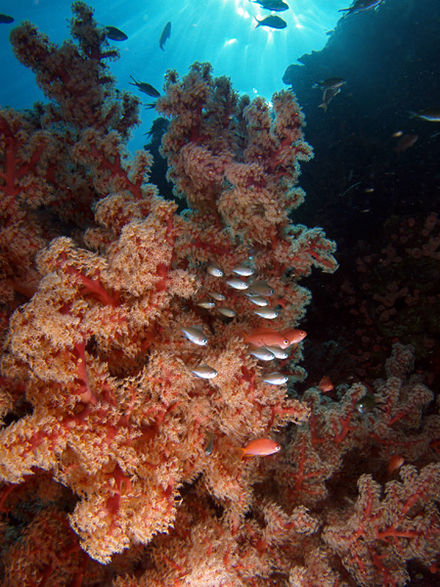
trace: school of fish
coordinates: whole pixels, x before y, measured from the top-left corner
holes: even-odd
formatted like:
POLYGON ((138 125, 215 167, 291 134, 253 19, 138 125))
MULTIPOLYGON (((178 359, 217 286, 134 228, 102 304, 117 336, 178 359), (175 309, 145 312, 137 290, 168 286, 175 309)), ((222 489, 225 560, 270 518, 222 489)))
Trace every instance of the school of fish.
MULTIPOLYGON (((206 264, 206 272, 211 276, 218 279, 222 279, 227 286, 236 292, 246 296, 250 303, 258 307, 254 312, 258 316, 264 320, 271 320, 279 315, 278 309, 269 306, 269 299, 275 292, 264 280, 255 278, 255 272, 251 262, 238 265, 232 269, 231 275, 225 277, 225 271, 214 262, 206 264)), ((304 340, 307 334, 304 330, 293 328, 286 328, 281 330, 264 326, 259 326, 247 332, 242 332, 243 341, 249 345, 249 354, 260 361, 271 361, 277 359, 287 359, 289 355, 289 350, 304 340)), ((219 292, 209 291, 206 299, 197 302, 197 306, 205 310, 213 311, 228 319, 234 319, 237 314, 235 310, 224 304, 227 300, 227 296, 219 292), (217 306, 217 301, 223 305, 217 306)), ((241 449, 243 457, 258 456, 267 456, 277 452, 282 448, 279 444, 269 438, 259 438, 249 442, 246 447, 241 449)), ((181 332, 190 343, 199 346, 208 346, 209 340, 200 324, 195 324, 188 326, 181 326, 181 332)), ((205 362, 193 367, 191 371, 195 377, 207 380, 215 378, 218 374, 217 370, 205 362)), ((270 385, 285 385, 288 381, 287 375, 277 371, 273 371, 262 375, 262 381, 270 385)), ((209 454, 212 452, 214 440, 211 434, 208 442, 209 454)))

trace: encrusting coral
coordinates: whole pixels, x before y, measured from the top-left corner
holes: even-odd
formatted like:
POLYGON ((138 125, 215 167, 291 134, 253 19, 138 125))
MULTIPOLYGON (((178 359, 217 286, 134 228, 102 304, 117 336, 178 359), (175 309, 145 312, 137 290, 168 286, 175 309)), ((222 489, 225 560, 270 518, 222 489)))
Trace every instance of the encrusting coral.
POLYGON ((111 104, 111 84, 103 63, 105 40, 84 3, 76 2, 72 31, 80 46, 66 43, 60 51, 26 23, 13 34, 13 42, 28 48, 27 65, 41 70, 38 81, 59 106, 58 116, 75 130, 75 138, 64 152, 66 181, 87 178, 88 195, 93 195, 95 224, 60 235, 38 248, 35 270, 38 277, 30 298, 12 313, 3 353, 1 410, 6 422, 0 432, 0 510, 6 516, 18 508, 17 492, 33 480, 45 498, 22 534, 25 548, 34 549, 41 531, 57 537, 45 551, 44 566, 19 565, 24 550, 18 543, 6 547, 4 573, 15 585, 62 581, 81 584, 152 585, 343 585, 349 572, 360 585, 378 584, 375 576, 403 585, 406 559, 415 557, 429 566, 435 563, 440 537, 436 492, 438 416, 421 417, 433 394, 418 381, 405 379, 410 370, 411 349, 395 348, 385 382, 378 382, 372 409, 361 414, 362 400, 371 393, 360 383, 339 388, 335 399, 313 388, 298 398, 291 384, 303 377, 300 323, 311 295, 297 283, 315 267, 330 272, 336 270, 335 246, 320 229, 291 224, 289 216, 305 196, 297 184, 300 163, 312 155, 302 136, 303 117, 291 92, 275 93, 272 103, 238 97, 227 78, 212 78, 210 65, 196 63, 181 81, 175 71, 167 72, 164 95, 157 102, 157 110, 172 119, 161 145, 177 195, 191 207, 180 214, 176 202, 162 199, 147 178, 153 159, 144 150, 129 160, 122 146, 128 129, 111 104), (87 100, 74 109, 74 90, 58 71, 85 71, 90 60, 94 79, 80 91, 93 93, 93 113, 85 112, 87 100), (396 451, 406 461, 424 466, 403 465, 402 483, 391 481, 381 502, 379 484, 372 478, 396 451), (272 438, 282 443, 280 454, 264 458, 243 458, 243 448, 252 440, 272 438), (48 479, 71 491, 69 501, 49 499, 48 479), (259 337, 276 341, 267 348, 248 344, 259 337), (379 513, 382 507, 397 507, 395 520, 379 513), (362 472, 358 503, 353 487, 362 472), (367 533, 362 530, 372 516, 376 522, 367 533), (259 354, 264 350, 271 360, 269 368, 259 354), (94 561, 107 565, 108 573, 101 572, 94 561), (267 308, 274 314, 265 318, 260 309, 267 308), (356 537, 363 537, 362 550, 357 549, 356 537), (434 533, 425 540, 428 522, 434 533), (430 486, 425 502, 421 488, 430 486), (346 483, 338 496, 337 483, 346 483))

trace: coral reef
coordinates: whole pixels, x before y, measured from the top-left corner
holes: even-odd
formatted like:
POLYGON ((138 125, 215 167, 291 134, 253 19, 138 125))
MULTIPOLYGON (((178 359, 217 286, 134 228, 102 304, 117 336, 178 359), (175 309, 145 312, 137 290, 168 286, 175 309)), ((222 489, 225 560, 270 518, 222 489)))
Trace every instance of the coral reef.
MULTIPOLYGON (((317 309, 323 305, 330 311, 325 317, 323 333, 330 332, 332 343, 324 342, 320 350, 317 345, 307 353, 307 369, 312 380, 318 380, 323 368, 337 382, 342 381, 350 375, 366 380, 372 381, 381 374, 383 367, 383 357, 389 355, 393 343, 398 341, 415 346, 418 370, 425 373, 425 382, 438 391, 440 339, 438 266, 439 262, 440 224, 437 213, 433 212, 427 215, 406 218, 392 217, 383 225, 383 237, 371 245, 360 242, 353 250, 352 269, 347 267, 332 278, 332 282, 327 284, 324 298, 318 301, 315 295, 314 300, 317 309)), ((306 328, 311 331, 316 330, 316 323, 309 313, 306 328)))
POLYGON ((175 71, 168 72, 157 110, 171 121, 161 143, 176 197, 190 207, 179 213, 177 201, 163 199, 148 181, 153 158, 145 150, 129 158, 123 145, 136 120, 137 104, 130 96, 117 97, 103 59, 116 56, 85 3, 75 2, 71 29, 75 42, 56 47, 27 22, 10 35, 18 57, 37 73, 37 80, 52 102, 28 115, 2 110, 0 122, 4 230, 24 230, 25 237, 13 239, 24 260, 2 246, 2 283, 10 288, 3 307, 5 332, 0 393, 0 502, 2 546, 1 575, 9 585, 311 585, 402 585, 408 580, 406 562, 412 558, 435 570, 440 543, 438 442, 440 417, 425 412, 434 395, 412 372, 413 348, 396 345, 386 368, 386 377, 369 389, 361 383, 339 385, 329 396, 313 387, 300 396, 295 385, 304 378, 300 324, 312 295, 298 282, 316 268, 332 273, 337 267, 334 244, 321 229, 292 224, 290 216, 305 197, 298 185, 299 165, 313 154, 302 133, 303 117, 292 92, 275 93, 271 108, 263 99, 238 98, 227 78, 213 78, 209 64, 196 63, 182 80, 175 71), (269 438, 282 445, 278 454, 245 458, 243 448, 252 440, 269 438), (401 482, 388 462, 399 456, 401 482))
POLYGON ((77 238, 81 238, 81 232, 93 219, 91 205, 99 196, 93 186, 94 179, 87 168, 74 156, 75 148, 83 139, 84 134, 93 132, 104 141, 111 141, 119 158, 126 156, 123 145, 133 125, 138 123, 138 100, 127 93, 116 91, 104 60, 117 58, 118 52, 109 46, 103 29, 99 29, 94 23, 91 9, 81 2, 75 2, 72 7, 74 15, 71 24, 72 36, 79 42, 66 41, 58 48, 32 24, 25 22, 11 31, 11 42, 17 58, 36 73, 37 82, 51 101, 44 104, 36 104, 31 111, 17 112, 11 109, 0 109, 1 192, 0 209, 0 291, 2 307, 1 328, 6 328, 8 316, 15 307, 33 294, 38 280, 35 259, 36 253, 56 235, 77 232, 77 238))
POLYGON ((383 349, 389 340, 401 340, 415 345, 418 358, 426 358, 435 346, 440 332, 439 313, 440 308, 437 293, 437 273, 440 256, 439 248, 440 242, 438 215, 434 212, 421 219, 409 218, 404 220, 394 217, 387 223, 386 228, 389 239, 388 244, 377 255, 369 255, 357 259, 358 281, 351 290, 362 290, 365 299, 355 301, 355 296, 347 299, 351 306, 350 312, 357 318, 362 326, 357 334, 361 336, 363 349, 377 345, 377 350, 383 349))

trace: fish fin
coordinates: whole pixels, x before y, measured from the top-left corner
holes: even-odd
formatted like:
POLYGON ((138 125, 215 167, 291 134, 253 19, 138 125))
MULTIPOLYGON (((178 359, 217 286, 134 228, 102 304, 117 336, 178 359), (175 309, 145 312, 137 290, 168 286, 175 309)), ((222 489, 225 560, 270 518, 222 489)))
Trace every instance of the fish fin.
POLYGON ((240 449, 241 453, 241 457, 240 455, 241 460, 246 459, 250 459, 256 456, 252 454, 248 454, 247 455, 245 447, 240 449))
POLYGON ((258 24, 255 26, 255 29, 259 27, 260 25, 261 27, 261 22, 263 21, 259 21, 256 17, 254 17, 258 24))
POLYGON ((328 111, 327 110, 327 105, 326 103, 322 103, 317 107, 323 109, 324 112, 328 111))

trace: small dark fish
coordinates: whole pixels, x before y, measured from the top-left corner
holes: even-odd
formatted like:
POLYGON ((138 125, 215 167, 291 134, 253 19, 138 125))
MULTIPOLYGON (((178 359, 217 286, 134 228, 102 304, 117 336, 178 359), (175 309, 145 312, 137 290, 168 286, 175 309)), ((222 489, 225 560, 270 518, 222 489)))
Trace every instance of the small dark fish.
POLYGON ((334 78, 329 78, 325 80, 316 82, 313 86, 314 87, 318 87, 322 89, 323 90, 330 88, 334 88, 334 89, 342 87, 346 82, 343 78, 333 77, 334 78))
POLYGON ((0 23, 5 24, 9 24, 13 22, 14 20, 14 18, 10 16, 4 14, 0 14, 0 23))
POLYGON ((328 106, 328 105, 333 98, 334 97, 339 93, 340 93, 341 89, 340 87, 329 87, 324 90, 322 98, 322 102, 319 106, 319 108, 322 108, 326 113, 328 106))
POLYGON ((395 149, 394 147, 395 152, 400 153, 405 151, 413 146, 417 141, 419 137, 415 134, 403 134, 399 139, 396 144, 395 149))
POLYGON ((161 136, 167 129, 169 125, 169 121, 163 117, 159 117, 154 120, 150 129, 147 133, 144 133, 150 138, 154 136, 155 135, 161 136))
POLYGON ((370 10, 375 9, 385 0, 356 0, 352 6, 348 8, 338 10, 341 12, 345 12, 347 15, 352 14, 369 11, 370 10))
POLYGON ((340 92, 342 87, 347 82, 342 78, 335 77, 320 81, 316 82, 312 87, 317 87, 323 90, 322 103, 318 106, 326 112, 328 105, 334 96, 335 96, 340 92))
POLYGON ((413 117, 432 122, 440 122, 440 108, 429 108, 421 111, 417 113, 412 112, 409 114, 413 117))
POLYGON ((257 3, 264 9, 273 11, 278 12, 284 11, 289 9, 289 6, 282 0, 249 0, 255 3, 257 3))
POLYGON ((119 29, 115 27, 111 26, 106 26, 105 29, 107 38, 114 41, 123 41, 128 39, 127 35, 119 29))
POLYGON ((164 45, 168 38, 170 38, 171 32, 171 22, 169 21, 164 27, 162 31, 160 36, 159 43, 161 49, 164 50, 164 45))
POLYGON ((205 447, 205 454, 209 456, 212 452, 213 451, 214 439, 214 432, 210 431, 207 437, 207 443, 205 447))
POLYGON ((258 24, 257 24, 255 28, 257 28, 261 26, 264 26, 276 29, 283 29, 287 27, 287 23, 281 18, 277 16, 273 15, 271 15, 267 17, 260 21, 256 18, 258 24))
POLYGON ((133 81, 128 83, 132 84, 130 85, 135 85, 138 89, 147 95, 153 97, 159 97, 160 93, 150 84, 146 82, 141 82, 137 81, 134 77, 130 75, 130 77, 133 81))
POLYGON ((357 409, 360 414, 365 414, 374 410, 376 406, 376 401, 373 395, 369 393, 368 393, 358 401, 356 405, 357 409))
POLYGON ((359 181, 355 183, 350 185, 343 193, 339 194, 339 197, 343 197, 357 187, 363 182, 359 181))
POLYGON ((148 103, 144 105, 145 107, 145 109, 154 109, 156 106, 156 102, 150 102, 152 103, 148 103))

